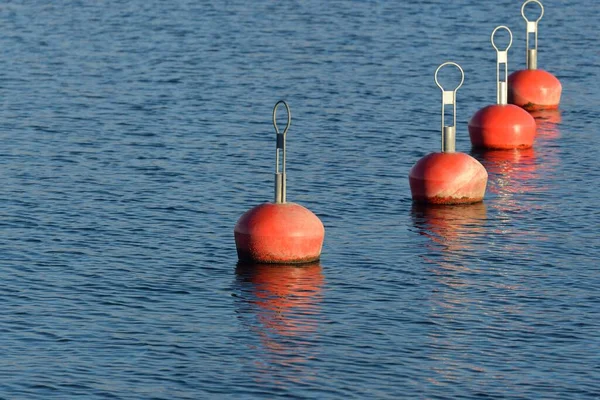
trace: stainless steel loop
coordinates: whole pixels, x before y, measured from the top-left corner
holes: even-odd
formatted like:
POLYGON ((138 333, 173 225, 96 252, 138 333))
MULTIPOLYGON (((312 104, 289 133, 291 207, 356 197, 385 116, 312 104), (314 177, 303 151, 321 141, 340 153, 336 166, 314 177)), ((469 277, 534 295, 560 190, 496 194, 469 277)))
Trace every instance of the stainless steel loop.
POLYGON ((461 87, 464 81, 464 72, 460 65, 454 62, 449 61, 442 64, 436 69, 434 77, 435 78, 435 82, 440 89, 444 92, 446 92, 446 91, 441 85, 439 82, 437 77, 439 72, 441 68, 447 65, 453 65, 459 69, 461 73, 461 80, 458 86, 453 90, 451 91, 455 92, 461 87))
POLYGON ((508 51, 512 44, 513 38, 511 30, 506 26, 501 25, 503 26, 499 26, 494 29, 491 35, 491 42, 495 50, 498 52, 504 51, 504 52, 508 51), (498 49, 494 41, 494 39, 496 32, 500 29, 505 29, 509 34, 510 39, 508 44, 506 48, 503 50, 498 49))
POLYGON ((286 109, 287 115, 287 123, 284 130, 281 134, 285 136, 291 124, 291 114, 289 106, 286 101, 280 100, 275 105, 273 111, 273 123, 276 133, 276 134, 280 134, 280 132, 277 125, 276 114, 277 116, 277 110, 280 105, 284 105, 286 109))
POLYGON ((528 0, 523 3, 521 10, 522 15, 524 19, 528 22, 533 22, 537 23, 538 22, 542 19, 544 12, 544 8, 542 4, 539 0, 528 0), (539 17, 534 21, 529 21, 525 15, 525 8, 527 4, 532 3, 536 3, 540 6, 541 12, 539 17))

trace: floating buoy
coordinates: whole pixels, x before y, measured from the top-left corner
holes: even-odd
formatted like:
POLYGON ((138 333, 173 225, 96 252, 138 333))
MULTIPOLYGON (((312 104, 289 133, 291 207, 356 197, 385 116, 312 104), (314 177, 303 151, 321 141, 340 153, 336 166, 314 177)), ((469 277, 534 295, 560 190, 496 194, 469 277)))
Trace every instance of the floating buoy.
POLYGON ((324 238, 324 226, 318 217, 309 210, 299 204, 286 202, 286 174, 285 170, 286 154, 286 135, 291 123, 291 115, 289 107, 285 101, 278 101, 273 110, 273 122, 276 134, 275 198, 273 203, 264 203, 251 209, 241 216, 234 228, 234 234, 238 257, 242 261, 247 261, 259 263, 302 263, 315 261, 319 259, 324 238), (278 128, 276 118, 276 113, 279 105, 284 105, 287 111, 287 124, 282 134, 278 128))
POLYGON ((411 169, 409 173, 409 180, 413 201, 419 203, 444 204, 452 204, 475 203, 483 200, 487 182, 487 171, 476 159, 464 153, 455 152, 456 110, 456 92, 461 87, 464 80, 464 73, 461 67, 453 62, 446 62, 439 66, 435 73, 435 82, 442 91, 442 108, 441 112, 442 122, 442 135, 441 152, 429 154, 418 161, 411 169), (439 70, 446 65, 455 65, 461 72, 461 83, 453 91, 446 91, 440 84, 437 77, 439 70), (453 126, 445 126, 445 105, 453 105, 453 126))
POLYGON ((498 149, 530 148, 533 144, 536 132, 536 123, 534 118, 522 108, 512 104, 507 104, 507 79, 508 71, 507 54, 512 42, 512 32, 505 26, 497 26, 491 34, 492 45, 497 53, 497 61, 496 65, 497 75, 496 83, 497 89, 497 104, 489 105, 477 111, 468 124, 469 134, 473 148, 498 149), (499 50, 494 41, 494 36, 499 29, 505 29, 510 35, 509 45, 503 50, 499 50), (502 63, 504 67, 504 80, 501 80, 500 73, 502 63))
POLYGON ((542 18, 544 11, 542 3, 537 0, 528 0, 522 5, 521 12, 527 24, 527 38, 526 42, 527 52, 527 69, 514 72, 508 77, 508 102, 524 108, 528 110, 551 109, 558 108, 562 90, 562 86, 560 82, 555 76, 548 72, 537 68, 537 47, 538 23, 542 18), (529 2, 535 2, 540 6, 541 10, 539 18, 534 21, 529 21, 524 13, 525 7, 529 2), (530 34, 534 34, 534 48, 530 49, 529 38, 530 34))

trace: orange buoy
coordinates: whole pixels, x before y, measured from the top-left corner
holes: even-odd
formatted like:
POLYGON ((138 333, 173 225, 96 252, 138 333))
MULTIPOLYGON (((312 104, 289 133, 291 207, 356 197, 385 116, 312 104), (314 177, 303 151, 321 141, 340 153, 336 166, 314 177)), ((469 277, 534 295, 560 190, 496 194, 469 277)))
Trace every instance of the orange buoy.
POLYGON ((302 263, 315 261, 319 259, 324 238, 324 226, 318 217, 309 210, 299 204, 286 202, 286 176, 285 172, 286 150, 286 135, 291 123, 291 115, 289 107, 285 101, 279 101, 275 106, 273 112, 273 122, 276 133, 275 201, 271 203, 264 203, 253 208, 242 215, 236 224, 234 230, 234 236, 239 260, 260 263, 302 263), (284 105, 287 111, 288 122, 282 134, 279 131, 276 120, 277 109, 280 104, 284 105))
POLYGON ((527 0, 522 6, 521 13, 527 24, 527 69, 514 72, 508 77, 508 102, 516 105, 528 110, 553 109, 558 108, 562 91, 562 86, 559 80, 551 73, 537 68, 537 46, 538 24, 542 17, 544 12, 543 4, 537 0, 527 0), (525 7, 529 2, 535 2, 541 7, 541 13, 538 19, 534 21, 529 21, 524 13, 525 7), (529 42, 529 35, 534 33, 534 48, 530 49, 529 42))
POLYGON ((476 112, 469 122, 468 127, 471 143, 474 148, 499 149, 530 148, 533 144, 536 132, 536 123, 534 118, 525 110, 515 105, 507 104, 507 77, 508 73, 507 54, 512 42, 512 32, 505 26, 497 26, 491 34, 492 45, 497 53, 497 61, 496 65, 497 75, 496 83, 497 89, 497 104, 487 106, 476 112), (494 36, 499 29, 505 29, 510 35, 509 45, 503 50, 499 50, 494 41, 494 36), (504 67, 504 81, 500 77, 501 63, 504 67))
POLYGON ((409 181, 413 201, 419 203, 444 204, 452 204, 475 203, 483 200, 487 183, 487 171, 476 159, 464 153, 455 152, 456 108, 456 93, 464 81, 464 73, 461 67, 453 62, 446 62, 438 67, 435 73, 435 82, 442 91, 442 148, 440 153, 432 153, 420 159, 411 169, 409 173, 409 181), (437 77, 439 70, 446 65, 454 65, 460 70, 462 78, 460 83, 453 91, 446 91, 440 84, 437 77), (445 105, 453 105, 453 126, 445 126, 445 105))

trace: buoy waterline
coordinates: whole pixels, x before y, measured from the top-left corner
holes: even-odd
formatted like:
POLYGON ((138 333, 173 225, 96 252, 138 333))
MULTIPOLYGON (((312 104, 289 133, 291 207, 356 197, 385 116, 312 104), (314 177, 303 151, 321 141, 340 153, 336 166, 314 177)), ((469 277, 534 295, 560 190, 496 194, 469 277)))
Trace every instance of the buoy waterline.
POLYGON ((534 118, 521 107, 507 103, 508 50, 512 43, 512 34, 509 28, 505 26, 497 26, 491 34, 491 42, 497 54, 496 71, 496 80, 497 104, 487 106, 476 112, 469 122, 468 127, 471 143, 474 148, 497 149, 531 148, 535 138, 537 125, 534 118), (501 28, 509 32, 510 40, 505 50, 499 50, 494 41, 495 35, 501 28))
POLYGON ((273 203, 265 203, 252 208, 241 216, 234 227, 234 237, 239 260, 248 262, 263 263, 304 263, 318 260, 320 256, 324 237, 324 226, 318 217, 308 209, 298 204, 286 202, 286 174, 285 170, 286 156, 286 136, 291 123, 291 114, 288 104, 284 101, 278 101, 273 110, 273 123, 276 133, 275 194, 273 203), (276 121, 277 110, 280 105, 285 106, 287 113, 287 125, 281 134, 276 121))
POLYGON ((447 62, 440 65, 435 72, 434 78, 437 85, 442 90, 441 127, 442 131, 441 152, 431 153, 420 159, 411 169, 409 173, 409 181, 413 201, 417 203, 444 204, 458 204, 475 203, 483 200, 487 183, 488 174, 482 164, 469 155, 455 151, 456 113, 456 92, 462 85, 464 81, 464 72, 458 64, 453 62, 447 62), (461 74, 461 80, 459 84, 454 90, 448 91, 441 86, 438 80, 438 73, 445 65, 452 65, 458 68, 461 74), (453 105, 453 125, 449 126, 445 125, 445 105, 453 105))
POLYGON ((538 37, 538 24, 544 13, 544 8, 541 2, 537 0, 526 0, 521 7, 521 13, 526 22, 526 31, 527 37, 526 41, 527 53, 527 69, 513 72, 508 79, 508 102, 524 108, 528 110, 553 109, 558 108, 562 91, 562 86, 560 82, 554 75, 549 72, 539 69, 537 65, 538 37), (525 15, 525 9, 526 5, 532 2, 538 4, 541 10, 540 15, 536 21, 529 21, 525 15), (534 47, 530 49, 530 35, 534 36, 534 47))

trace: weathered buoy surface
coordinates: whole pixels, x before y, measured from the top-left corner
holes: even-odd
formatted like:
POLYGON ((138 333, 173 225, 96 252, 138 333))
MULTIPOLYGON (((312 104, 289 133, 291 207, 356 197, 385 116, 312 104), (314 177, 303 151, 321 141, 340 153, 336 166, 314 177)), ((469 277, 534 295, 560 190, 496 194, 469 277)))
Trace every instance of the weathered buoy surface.
POLYGON ((521 13, 526 22, 526 30, 527 38, 526 42, 527 54, 527 69, 514 72, 508 77, 508 102, 516 105, 528 110, 555 109, 559 106, 562 90, 562 86, 560 82, 554 75, 547 71, 538 68, 537 63, 537 47, 538 23, 541 19, 544 13, 544 9, 542 3, 537 0, 528 0, 522 4, 521 13), (536 21, 529 21, 525 15, 525 6, 532 2, 538 4, 541 10, 540 15, 536 21), (530 34, 534 34, 534 47, 530 48, 529 38, 530 34))
POLYGON ((445 204, 475 203, 483 200, 487 183, 488 173, 480 162, 467 154, 458 152, 454 153, 439 152, 429 154, 418 161, 410 170, 409 179, 413 200, 418 203, 445 204))
POLYGON ((291 115, 288 104, 280 100, 275 106, 273 112, 273 119, 276 135, 275 198, 274 203, 265 203, 255 207, 243 214, 234 227, 234 235, 239 261, 259 263, 293 264, 311 262, 319 259, 324 238, 324 226, 318 217, 308 209, 298 204, 286 202, 286 175, 285 171, 286 153, 286 135, 291 123, 291 115), (279 132, 276 119, 276 113, 279 105, 284 105, 287 111, 288 121, 283 133, 279 132))
POLYGON ((497 53, 497 59, 496 68, 497 104, 487 106, 476 112, 469 122, 468 127, 471 143, 474 148, 497 149, 529 148, 533 145, 536 133, 536 121, 527 111, 513 104, 507 104, 507 91, 508 59, 507 54, 512 42, 512 32, 505 26, 498 26, 492 31, 491 42, 497 53), (506 49, 500 51, 493 40, 498 29, 504 29, 510 34, 510 40, 506 49))
POLYGON ((438 67, 435 73, 435 81, 442 91, 442 151, 427 155, 418 161, 411 169, 409 173, 409 182, 413 201, 417 203, 442 204, 462 204, 475 203, 483 200, 487 183, 487 172, 481 163, 467 154, 455 151, 456 111, 456 93, 464 81, 464 73, 461 67, 453 62, 446 62, 438 67), (454 65, 460 70, 462 78, 460 84, 452 91, 445 91, 438 81, 437 76, 440 69, 446 65, 454 65), (445 105, 453 105, 453 126, 446 126, 444 122, 445 116, 445 105))
POLYGON ((540 69, 532 70, 521 70, 513 72, 508 79, 508 102, 530 111, 548 109, 555 109, 559 107, 562 90, 562 86, 559 80, 555 76, 548 72, 540 69))
POLYGON ((298 204, 291 203, 265 203, 251 209, 241 216, 234 229, 234 234, 239 260, 265 263, 300 263, 318 260, 320 256, 324 237, 324 226, 318 217, 308 209, 298 204))

